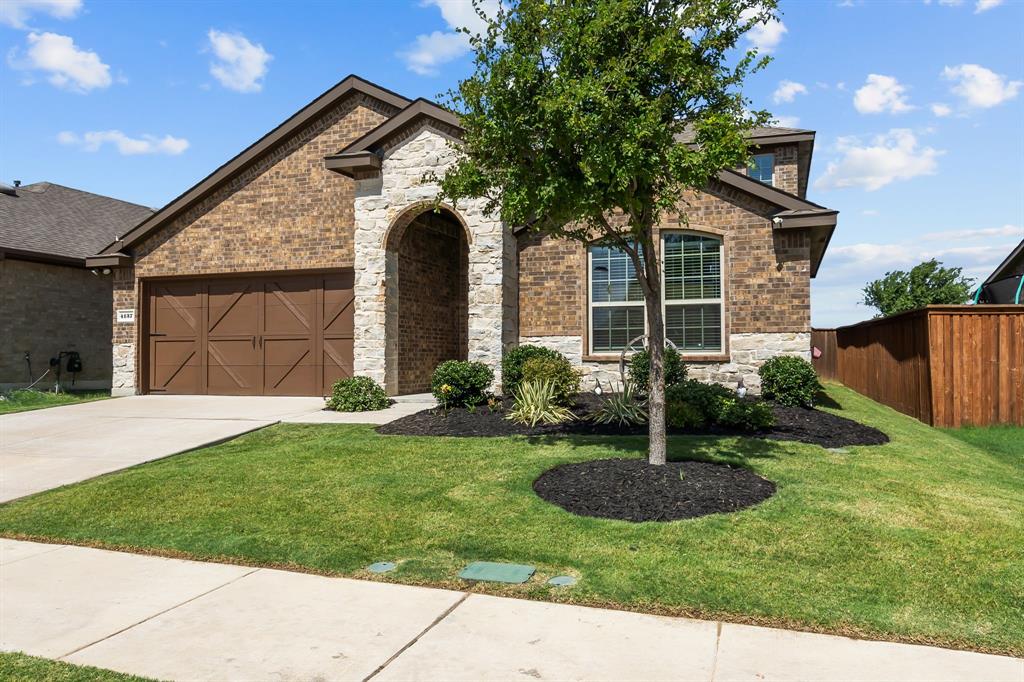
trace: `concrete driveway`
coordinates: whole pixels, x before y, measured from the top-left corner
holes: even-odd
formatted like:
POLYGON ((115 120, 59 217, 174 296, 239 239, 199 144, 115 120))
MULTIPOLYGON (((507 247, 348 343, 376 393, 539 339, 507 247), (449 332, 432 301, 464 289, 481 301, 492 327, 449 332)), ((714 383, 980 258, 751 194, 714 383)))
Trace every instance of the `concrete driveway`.
POLYGON ((0 503, 9 500, 214 443, 281 421, 319 423, 381 423, 429 407, 428 403, 404 400, 381 412, 353 414, 324 413, 324 400, 314 397, 135 396, 45 409, 0 416, 0 503))

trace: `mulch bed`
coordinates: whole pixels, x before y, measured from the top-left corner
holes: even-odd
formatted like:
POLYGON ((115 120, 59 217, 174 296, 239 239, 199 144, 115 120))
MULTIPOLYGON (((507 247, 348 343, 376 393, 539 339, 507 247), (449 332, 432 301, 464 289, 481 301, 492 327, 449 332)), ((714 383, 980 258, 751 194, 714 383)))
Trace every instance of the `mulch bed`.
POLYGON ((733 512, 759 503, 772 496, 776 489, 775 484, 744 468, 713 463, 692 461, 668 463, 662 466, 654 466, 641 459, 624 459, 614 458, 561 465, 543 473, 534 481, 533 489, 541 498, 577 515, 635 522, 652 521, 668 521, 698 517, 710 514, 733 512))
MULTIPOLYGON (((591 393, 581 393, 572 411, 581 419, 553 426, 543 425, 531 427, 514 423, 508 420, 503 409, 491 410, 486 406, 481 406, 472 411, 462 408, 453 409, 446 412, 440 409, 428 409, 378 427, 377 432, 388 435, 431 436, 471 436, 476 437, 568 435, 647 435, 647 426, 627 427, 594 424, 585 418, 600 406, 602 399, 591 393)), ((888 436, 879 430, 827 412, 773 405, 777 424, 772 428, 756 432, 748 432, 715 427, 698 430, 667 429, 670 434, 693 435, 751 436, 779 440, 796 441, 834 448, 857 445, 876 445, 888 442, 888 436)))

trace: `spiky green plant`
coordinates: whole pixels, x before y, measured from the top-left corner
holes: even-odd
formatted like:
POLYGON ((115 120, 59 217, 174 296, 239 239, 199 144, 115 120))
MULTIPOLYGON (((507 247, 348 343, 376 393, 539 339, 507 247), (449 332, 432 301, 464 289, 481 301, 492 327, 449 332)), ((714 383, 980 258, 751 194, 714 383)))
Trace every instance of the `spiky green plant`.
POLYGON ((516 423, 528 425, 533 428, 539 423, 555 425, 575 419, 575 415, 567 408, 556 403, 557 389, 554 381, 550 380, 539 381, 524 381, 520 383, 515 392, 515 399, 513 407, 507 418, 516 423))

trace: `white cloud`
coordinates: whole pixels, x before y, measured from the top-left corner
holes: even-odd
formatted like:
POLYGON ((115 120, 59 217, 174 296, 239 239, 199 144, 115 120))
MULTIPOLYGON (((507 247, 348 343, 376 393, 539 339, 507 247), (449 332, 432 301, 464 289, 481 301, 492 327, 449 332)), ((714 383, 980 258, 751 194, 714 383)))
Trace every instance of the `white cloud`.
POLYGON ((947 117, 952 113, 952 109, 948 105, 941 103, 933 103, 931 106, 931 110, 933 114, 937 117, 947 117))
MULTIPOLYGON (((482 33, 486 28, 486 22, 478 16, 472 2, 465 0, 424 0, 421 5, 437 7, 450 31, 435 31, 417 36, 414 43, 407 48, 398 52, 397 56, 404 61, 408 69, 420 75, 434 76, 439 74, 441 66, 461 57, 470 51, 470 43, 469 36, 456 30, 464 27, 474 34, 482 33)), ((480 6, 487 16, 496 16, 499 4, 498 0, 484 0, 480 6)))
MULTIPOLYGON (((788 30, 782 21, 777 19, 770 19, 766 22, 755 24, 746 34, 747 41, 761 53, 768 53, 774 50, 781 41, 784 35, 788 30)), ((741 13, 741 20, 749 20, 756 10, 749 9, 741 13)))
POLYGON ((804 84, 788 80, 782 80, 779 84, 773 94, 773 100, 776 104, 786 102, 792 102, 798 94, 807 94, 808 90, 804 84))
POLYGON ((990 228, 952 230, 928 233, 920 238, 926 241, 959 241, 984 238, 988 239, 1005 237, 1024 238, 1024 227, 1009 224, 1000 227, 990 228))
POLYGON ((776 122, 779 126, 786 127, 798 127, 800 122, 800 118, 796 116, 791 116, 781 115, 776 117, 776 122))
MULTIPOLYGON (((18 57, 16 52, 12 51, 8 58, 9 66, 19 70, 37 70, 46 72, 48 81, 56 87, 83 93, 96 88, 107 88, 112 82, 109 66, 102 61, 97 53, 87 50, 79 49, 70 37, 48 32, 42 33, 30 32, 26 38, 27 46, 24 58, 18 57)), ((34 81, 30 78, 25 83, 34 81)))
POLYGON ((4 24, 17 29, 29 29, 27 23, 32 14, 37 13, 45 14, 58 19, 71 19, 79 12, 82 6, 82 0, 3 0, 0 4, 0 24, 4 24))
POLYGON ((861 212, 863 216, 874 217, 879 215, 879 211, 875 209, 865 209, 861 212))
POLYGON ((129 137, 119 130, 108 130, 106 131, 92 131, 79 135, 69 131, 65 131, 58 134, 57 139, 61 144, 77 147, 84 151, 91 152, 99 151, 102 146, 109 144, 115 146, 121 155, 163 154, 170 155, 178 155, 184 152, 189 146, 188 140, 167 135, 160 137, 154 135, 144 134, 136 138, 129 137))
POLYGON ((888 111, 890 113, 903 113, 914 109, 906 100, 906 89, 895 77, 877 74, 868 74, 866 84, 857 90, 854 97, 854 105, 859 113, 880 113, 888 111))
POLYGON ((449 32, 435 31, 429 34, 422 34, 417 36, 414 44, 407 50, 398 53, 405 62, 408 69, 420 75, 429 76, 438 75, 440 66, 460 57, 468 51, 469 45, 464 34, 449 32))
POLYGON ((954 83, 950 91, 964 100, 968 106, 978 108, 991 108, 1016 97, 1022 86, 1022 81, 1007 81, 1005 77, 977 64, 963 64, 953 67, 946 66, 942 73, 943 78, 954 83))
POLYGON ((975 8, 975 13, 981 13, 994 8, 1002 4, 1004 0, 977 0, 975 8))
POLYGON ((263 85, 262 80, 268 70, 268 64, 274 57, 259 44, 254 44, 241 34, 223 32, 211 28, 208 32, 209 47, 219 61, 210 64, 210 73, 226 88, 244 93, 261 91, 263 85))
POLYGON ((845 137, 837 139, 836 150, 842 154, 840 160, 828 163, 825 174, 816 180, 815 187, 822 189, 861 187, 867 191, 875 191, 893 182, 936 173, 938 157, 945 153, 930 147, 919 147, 917 139, 913 132, 907 129, 891 129, 887 134, 877 136, 869 143, 863 144, 856 137, 845 137))

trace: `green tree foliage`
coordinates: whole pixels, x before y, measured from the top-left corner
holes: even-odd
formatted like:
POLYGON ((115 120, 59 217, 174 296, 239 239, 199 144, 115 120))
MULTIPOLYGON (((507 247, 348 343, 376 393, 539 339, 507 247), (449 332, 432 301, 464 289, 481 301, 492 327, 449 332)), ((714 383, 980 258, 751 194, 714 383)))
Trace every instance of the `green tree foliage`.
POLYGON ((475 72, 450 93, 449 104, 461 117, 464 133, 456 163, 441 179, 441 199, 484 198, 486 212, 499 215, 506 224, 589 243, 600 239, 625 251, 633 261, 644 297, 652 352, 649 395, 650 461, 658 465, 665 462, 664 339, 660 272, 653 229, 663 211, 677 208, 686 189, 701 190, 720 169, 745 165, 749 157, 747 131, 768 121, 768 112, 750 112, 741 91, 745 77, 768 62, 738 44, 746 31, 775 17, 776 0, 591 0, 520 0, 486 19, 486 33, 472 37, 475 72))
POLYGON ((962 276, 962 268, 956 267, 949 268, 943 267, 941 262, 931 259, 914 267, 909 271, 899 271, 887 272, 885 276, 867 284, 863 290, 863 303, 880 311, 876 317, 886 317, 932 304, 959 304, 967 302, 971 295, 973 280, 962 276))

